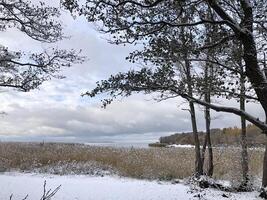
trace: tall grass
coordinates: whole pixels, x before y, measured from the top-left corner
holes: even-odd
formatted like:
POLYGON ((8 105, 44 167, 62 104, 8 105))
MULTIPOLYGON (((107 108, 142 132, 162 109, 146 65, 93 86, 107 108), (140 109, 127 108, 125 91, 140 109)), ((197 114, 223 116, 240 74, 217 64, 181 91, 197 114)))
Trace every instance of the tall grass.
MULTIPOLYGON (((149 148, 145 149, 125 148, 100 147, 77 144, 70 144, 48 143, 44 144, 32 143, 0 143, 0 171, 21 170, 30 171, 37 168, 53 166, 62 163, 87 163, 93 162, 105 169, 111 169, 115 171, 120 175, 129 177, 149 179, 164 179, 185 178, 193 174, 194 162, 194 149, 190 148, 149 148)), ((216 148, 214 151, 214 177, 218 179, 234 180, 238 181, 241 176, 240 155, 240 150, 236 148, 216 148)), ((263 153, 262 149, 257 149, 253 150, 249 150, 249 156, 250 160, 249 165, 251 176, 256 177, 261 177, 263 153)))

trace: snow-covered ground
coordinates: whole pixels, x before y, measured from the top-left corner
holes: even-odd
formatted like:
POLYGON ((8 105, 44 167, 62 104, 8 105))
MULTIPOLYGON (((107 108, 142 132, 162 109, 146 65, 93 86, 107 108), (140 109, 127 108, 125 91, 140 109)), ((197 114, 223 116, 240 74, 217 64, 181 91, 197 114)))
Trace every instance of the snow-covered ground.
POLYGON ((211 200, 224 200, 228 199, 235 200, 250 200, 259 199, 257 196, 258 192, 246 193, 228 193, 210 189, 202 190, 186 185, 182 183, 174 184, 167 182, 148 181, 124 178, 120 178, 115 176, 106 176, 102 177, 90 176, 77 176, 79 175, 64 176, 37 174, 5 173, 0 175, 0 200, 8 200, 10 195, 13 194, 13 200, 22 200, 27 193, 29 195, 28 200, 36 200, 40 199, 43 192, 43 184, 45 179, 47 182, 47 189, 53 189, 62 184, 61 188, 53 199, 58 200, 166 200, 192 200, 196 199, 211 200))
POLYGON ((173 148, 171 147, 178 148, 194 148, 194 146, 192 145, 187 145, 175 144, 171 144, 173 145, 169 145, 165 146, 168 147, 173 148))
MULTIPOLYGON (((173 144, 165 146, 168 148, 195 148, 195 146, 193 145, 187 144, 189 145, 176 144, 173 144)), ((223 149, 227 148, 230 149, 234 149, 241 150, 241 147, 237 146, 215 146, 212 148, 217 149, 223 149)), ((265 149, 265 148, 260 146, 256 146, 254 147, 250 147, 247 149, 252 150, 264 151, 265 149)), ((201 148, 203 147, 201 146, 200 146, 201 148)))

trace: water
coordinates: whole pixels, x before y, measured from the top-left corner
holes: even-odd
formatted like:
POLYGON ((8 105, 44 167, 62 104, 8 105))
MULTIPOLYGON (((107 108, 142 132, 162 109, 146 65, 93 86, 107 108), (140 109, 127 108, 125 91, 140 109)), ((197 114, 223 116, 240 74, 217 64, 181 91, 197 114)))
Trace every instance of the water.
POLYGON ((148 143, 133 143, 121 142, 107 143, 109 142, 105 143, 89 142, 88 143, 84 143, 85 145, 98 146, 110 147, 121 148, 121 147, 128 148, 149 148, 148 143))

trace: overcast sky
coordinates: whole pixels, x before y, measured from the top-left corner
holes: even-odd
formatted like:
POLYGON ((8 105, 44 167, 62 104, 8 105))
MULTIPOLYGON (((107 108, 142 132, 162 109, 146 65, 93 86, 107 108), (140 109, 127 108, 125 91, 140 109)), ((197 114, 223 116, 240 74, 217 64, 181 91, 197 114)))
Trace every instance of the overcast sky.
MULTIPOLYGON (((81 97, 80 93, 94 88, 96 81, 106 78, 111 74, 129 69, 135 67, 126 62, 125 57, 136 47, 130 46, 125 47, 108 44, 104 37, 108 36, 101 35, 94 30, 94 26, 87 23, 84 19, 78 18, 75 20, 65 12, 62 17, 65 34, 72 38, 60 42, 56 45, 62 48, 75 49, 82 49, 82 54, 87 57, 87 61, 83 64, 74 66, 63 70, 62 74, 66 75, 66 79, 60 80, 53 80, 42 85, 39 90, 35 90, 27 93, 17 92, 13 90, 4 90, 0 93, 1 111, 5 111, 7 115, 0 116, 0 140, 38 141, 95 142, 125 141, 128 142, 155 141, 161 136, 168 135, 177 132, 191 131, 191 126, 189 113, 181 109, 187 108, 187 104, 180 98, 170 100, 158 103, 153 100, 153 96, 136 95, 126 99, 122 99, 115 102, 106 109, 102 109, 99 98, 92 99, 87 97, 81 97)), ((9 30, 6 32, 1 32, 0 43, 3 45, 8 46, 10 50, 21 50, 34 52, 39 51, 47 47, 47 45, 36 42, 26 37, 25 35, 14 30, 9 30)), ((239 126, 239 118, 228 114, 220 113, 213 113, 212 127, 220 128, 232 126, 239 126)), ((257 117, 262 118, 263 112, 258 104, 248 104, 248 111, 257 117)), ((199 130, 204 130, 203 113, 201 107, 197 107, 197 112, 198 126, 199 130)), ((220 101, 219 103, 231 106, 239 106, 233 101, 220 101)))

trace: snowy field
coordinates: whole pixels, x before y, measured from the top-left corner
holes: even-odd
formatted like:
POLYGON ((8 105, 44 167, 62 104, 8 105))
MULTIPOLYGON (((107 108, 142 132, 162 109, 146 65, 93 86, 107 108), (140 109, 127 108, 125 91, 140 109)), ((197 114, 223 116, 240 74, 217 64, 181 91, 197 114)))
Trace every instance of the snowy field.
POLYGON ((55 189, 57 186, 62 185, 60 189, 53 198, 55 200, 166 200, 193 200, 197 199, 210 200, 220 200, 224 199, 237 200, 249 200, 260 199, 257 192, 247 193, 230 193, 209 189, 202 190, 183 184, 184 183, 173 184, 169 182, 165 182, 149 181, 125 178, 121 178, 114 176, 94 177, 96 176, 80 176, 76 175, 68 176, 44 175, 38 174, 6 173, 0 174, 0 200, 8 200, 10 195, 13 194, 13 200, 22 200, 27 194, 29 195, 28 200, 39 200, 43 192, 43 184, 46 179, 47 183, 47 189, 55 189))

